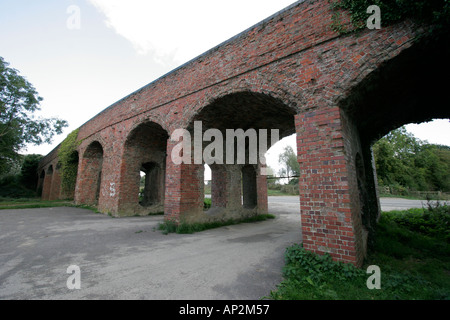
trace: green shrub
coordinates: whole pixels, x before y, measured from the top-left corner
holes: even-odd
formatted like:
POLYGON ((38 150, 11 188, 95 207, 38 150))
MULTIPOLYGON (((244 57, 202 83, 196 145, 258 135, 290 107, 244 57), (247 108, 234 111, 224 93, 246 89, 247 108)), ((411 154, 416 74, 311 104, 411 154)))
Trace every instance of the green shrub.
POLYGON ((205 198, 204 201, 204 209, 208 209, 211 208, 212 202, 211 198, 205 198))
POLYGON ((264 221, 268 219, 273 219, 276 217, 271 214, 261 214, 252 217, 238 220, 231 219, 224 221, 219 221, 200 223, 187 223, 183 222, 177 223, 173 221, 169 220, 163 222, 159 224, 158 229, 159 230, 163 231, 164 234, 172 233, 185 234, 191 234, 196 232, 200 232, 205 230, 217 228, 225 226, 237 224, 242 223, 248 223, 253 222, 264 221))
POLYGON ((10 175, 0 179, 0 197, 9 198, 32 198, 37 196, 36 192, 25 187, 21 182, 20 176, 16 175, 10 175))
POLYGON ((81 142, 77 140, 79 129, 76 129, 68 135, 64 141, 61 144, 58 151, 59 163, 60 164, 61 186, 63 193, 70 195, 74 191, 77 177, 78 163, 78 156, 77 148, 81 142))
POLYGON ((395 222, 395 223, 406 228, 410 231, 444 240, 450 243, 450 206, 446 205, 442 205, 438 203, 435 205, 428 204, 428 209, 410 209, 402 212, 394 211, 384 213, 384 220, 395 222))
POLYGON ((344 264, 333 261, 329 254, 319 255, 306 250, 300 245, 294 245, 286 249, 285 257, 286 263, 283 271, 284 279, 278 286, 267 298, 281 300, 316 299, 379 299, 384 300, 405 299, 450 299, 450 278, 449 274, 450 248, 448 244, 449 214, 449 206, 437 204, 425 209, 414 209, 402 211, 383 212, 376 230, 375 244, 365 261, 363 268, 359 269, 350 264, 344 264), (376 265, 380 267, 381 273, 381 290, 371 290, 367 288, 366 281, 370 275, 365 273, 368 265, 376 265))

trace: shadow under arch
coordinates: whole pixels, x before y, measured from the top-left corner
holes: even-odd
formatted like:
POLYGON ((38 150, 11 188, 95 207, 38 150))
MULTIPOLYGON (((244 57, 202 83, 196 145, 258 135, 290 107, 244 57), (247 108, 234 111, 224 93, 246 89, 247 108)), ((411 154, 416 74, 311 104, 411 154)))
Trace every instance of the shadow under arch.
POLYGON ((45 200, 49 200, 51 195, 52 185, 54 169, 52 164, 45 170, 47 171, 43 170, 44 173, 44 177, 42 189, 42 199, 45 200))
MULTIPOLYGON (((279 140, 296 132, 295 125, 295 115, 297 111, 279 99, 269 94, 249 91, 238 91, 213 99, 192 116, 187 127, 191 137, 204 137, 206 132, 213 128, 222 141, 217 142, 217 136, 201 140, 203 156, 207 149, 214 159, 212 163, 206 160, 208 154, 202 158, 203 162, 194 174, 198 176, 203 175, 204 170, 203 163, 209 164, 211 171, 211 209, 203 213, 201 203, 197 206, 201 212, 197 214, 196 219, 204 220, 225 219, 231 218, 238 219, 267 212, 268 208, 266 175, 261 174, 261 168, 265 168, 265 159, 261 158, 271 146, 279 140), (217 157, 217 147, 212 152, 209 147, 213 141, 221 150, 221 157, 217 157), (277 130, 277 134, 272 135, 272 130, 277 130), (196 131, 201 127, 201 132, 196 131)), ((199 181, 203 182, 203 176, 199 181)), ((199 184, 199 190, 203 188, 199 184)))
MULTIPOLYGON (((409 123, 419 123, 438 118, 450 118, 450 105, 447 94, 448 81, 446 79, 450 71, 450 41, 435 40, 427 38, 419 41, 396 56, 382 64, 348 92, 348 95, 339 100, 338 104, 341 110, 341 121, 346 124, 347 141, 353 150, 346 155, 349 164, 353 164, 349 177, 355 187, 354 196, 354 201, 359 203, 359 207, 353 213, 354 225, 359 225, 363 227, 362 243, 366 243, 371 246, 374 240, 374 229, 380 215, 380 207, 375 166, 371 147, 376 141, 391 131, 409 123), (364 213, 360 217, 359 212, 364 213)), ((448 34, 444 39, 450 40, 448 34)))
POLYGON ((103 168, 104 150, 102 144, 98 141, 93 141, 88 146, 83 153, 80 161, 81 163, 77 186, 76 198, 76 202, 91 205, 97 205, 101 194, 101 185, 103 168))
POLYGON ((167 141, 169 137, 167 132, 160 124, 147 120, 134 127, 128 135, 124 147, 123 162, 121 166, 121 178, 119 200, 119 215, 129 216, 130 215, 144 215, 164 212, 166 157, 167 141), (141 181, 140 171, 145 172, 145 179, 143 190, 140 189, 141 181))

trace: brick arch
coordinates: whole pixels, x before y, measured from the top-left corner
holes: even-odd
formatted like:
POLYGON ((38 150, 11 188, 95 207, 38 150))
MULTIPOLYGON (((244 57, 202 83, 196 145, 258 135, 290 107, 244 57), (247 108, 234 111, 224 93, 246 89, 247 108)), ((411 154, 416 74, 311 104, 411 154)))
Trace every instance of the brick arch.
MULTIPOLYGON (((186 128, 191 134, 192 140, 197 140, 198 121, 202 123, 202 134, 209 129, 215 129, 220 131, 224 142, 222 163, 216 163, 210 166, 212 171, 212 207, 207 213, 203 212, 203 163, 194 163, 188 166, 183 164, 178 167, 167 161, 168 172, 174 170, 184 177, 180 185, 178 180, 172 185, 169 180, 169 189, 175 189, 177 196, 181 198, 183 209, 180 213, 178 208, 173 210, 170 203, 166 203, 168 215, 184 219, 211 221, 215 219, 240 218, 261 213, 266 213, 268 209, 266 181, 265 176, 260 174, 262 165, 258 156, 259 143, 262 138, 259 129, 265 129, 267 134, 266 141, 267 151, 271 145, 271 129, 279 129, 279 139, 295 133, 295 116, 297 111, 294 107, 286 105, 282 100, 274 95, 267 93, 267 87, 264 88, 265 93, 261 93, 261 89, 257 91, 241 90, 231 90, 223 91, 215 98, 209 96, 197 105, 196 112, 188 119, 186 128), (237 130, 241 128, 243 133, 248 133, 252 130, 252 140, 257 143, 253 175, 245 169, 245 206, 242 205, 241 183, 243 182, 242 169, 244 164, 249 164, 249 140, 245 145, 245 150, 235 150, 232 163, 227 163, 227 148, 225 144, 227 136, 227 129, 237 130), (243 151, 246 155, 243 163, 239 163, 237 154, 243 151), (183 183, 189 184, 185 193, 183 183)), ((209 142, 205 141, 202 145, 202 151, 207 149, 209 142)))
POLYGON ((166 152, 168 135, 166 130, 158 123, 145 119, 144 121, 135 124, 128 134, 125 141, 123 150, 122 163, 120 167, 119 204, 119 215, 125 215, 146 214, 164 212, 165 178, 166 152), (139 200, 140 188, 140 171, 146 172, 146 183, 144 189, 144 199, 139 200))
POLYGON ((51 199, 50 198, 51 191, 52 187, 52 183, 54 170, 54 166, 51 164, 45 169, 43 169, 44 175, 44 177, 42 189, 42 199, 47 200, 51 199))
POLYGON ((280 139, 295 132, 294 116, 298 111, 296 107, 289 103, 288 94, 285 92, 282 100, 276 92, 261 92, 264 90, 229 90, 221 93, 215 97, 210 97, 197 106, 196 111, 188 120, 187 130, 192 131, 194 121, 202 120, 207 128, 229 129, 236 128, 240 128, 245 130, 249 128, 260 129, 269 129, 277 127, 283 131, 280 136, 280 139), (291 122, 286 121, 286 118, 291 118, 291 122))
MULTIPOLYGON (((336 56, 346 63, 334 77, 348 75, 340 81, 330 81, 331 86, 320 95, 321 100, 316 100, 317 107, 302 113, 298 120, 298 157, 304 176, 300 181, 300 192, 302 216, 303 244, 306 249, 321 253, 328 252, 337 259, 361 265, 368 248, 373 242, 374 229, 380 214, 380 208, 374 162, 371 149, 372 143, 391 130, 404 124, 450 116, 444 85, 441 80, 450 70, 446 57, 450 54, 448 41, 424 41, 414 42, 410 24, 404 22, 376 33, 364 32, 363 36, 373 36, 372 41, 366 44, 373 49, 366 51, 366 57, 358 56, 360 51, 352 50, 336 56), (358 171, 358 167, 365 173, 362 178, 358 171), (392 38, 383 37, 389 31, 392 38), (366 212, 361 217, 361 208, 366 212), (391 40, 398 35, 397 42, 391 40), (334 91, 342 94, 330 94, 334 91)), ((357 44, 357 36, 353 35, 340 39, 342 44, 357 44)))
POLYGON ((362 139, 371 144, 392 130, 406 124, 427 121, 433 118, 445 118, 449 116, 448 100, 446 92, 447 84, 441 80, 447 75, 450 70, 448 59, 450 52, 450 46, 446 40, 437 42, 427 39, 415 43, 401 52, 380 64, 377 68, 363 78, 355 85, 350 88, 345 96, 341 97, 338 104, 347 115, 356 122, 362 139))
POLYGON ((81 158, 79 162, 77 182, 75 196, 76 203, 82 204, 97 205, 101 197, 101 186, 103 170, 104 152, 104 146, 98 141, 93 139, 81 153, 81 158))
POLYGON ((450 118, 450 114, 446 84, 441 81, 450 71, 450 64, 447 58, 450 54, 450 48, 449 41, 435 41, 431 39, 423 39, 419 41, 411 42, 401 51, 393 55, 391 51, 386 54, 386 58, 364 77, 359 77, 360 81, 354 85, 337 101, 345 129, 344 135, 348 143, 346 158, 349 164, 348 180, 350 185, 350 200, 353 204, 354 230, 362 229, 361 235, 362 251, 365 251, 366 244, 371 245, 374 241, 373 232, 380 214, 380 207, 375 166, 371 148, 374 142, 392 130, 409 123, 418 123, 430 120, 434 118, 450 118), (359 208, 365 211, 360 222, 357 218, 359 208), (365 231, 369 233, 364 236, 365 231))
MULTIPOLYGON (((365 237, 360 216, 360 195, 356 166, 364 166, 366 188, 371 219, 377 219, 379 206, 370 145, 377 137, 406 122, 422 121, 431 117, 449 117, 447 104, 440 104, 446 89, 440 75, 448 73, 447 57, 449 52, 442 43, 433 47, 421 46, 413 40, 419 33, 410 22, 404 22, 377 30, 368 30, 340 35, 330 28, 334 12, 327 0, 311 0, 298 2, 176 69, 117 102, 100 113, 81 127, 78 136, 84 147, 98 136, 104 138, 105 161, 107 165, 105 197, 98 201, 102 210, 135 215, 140 209, 138 202, 139 167, 153 161, 140 155, 140 151, 152 149, 132 138, 134 133, 141 132, 133 137, 149 137, 158 132, 172 133, 175 129, 189 128, 195 119, 203 119, 212 128, 216 117, 223 128, 228 122, 236 126, 271 126, 251 104, 268 105, 273 122, 280 127, 293 128, 297 136, 297 157, 301 170, 299 189, 301 206, 303 246, 308 250, 320 253, 328 252, 337 260, 361 265, 366 251, 365 237), (246 102, 248 112, 236 121, 232 112, 227 111, 226 105, 237 106, 240 100, 246 102), (291 118, 291 109, 294 126, 284 124, 283 119, 277 119, 276 106, 291 118), (144 130, 146 122, 159 123, 160 130, 144 130), (417 106, 412 112, 406 106, 411 103, 417 106), (403 99, 409 95, 415 99, 403 99)), ((165 219, 190 222, 208 218, 203 211, 203 165, 176 165, 166 157, 166 182, 164 200, 165 219)), ((238 167, 213 167, 213 175, 219 179, 224 176, 222 191, 232 190, 241 171, 238 167)), ((57 149, 41 160, 40 170, 57 160, 57 149)), ((165 152, 168 156, 177 143, 169 140, 165 152)), ((227 197, 221 197, 218 202, 222 207, 227 206, 227 197)), ((258 210, 268 205, 259 202, 265 197, 258 196, 258 210)), ((257 187, 264 185, 264 179, 257 175, 257 187)), ((160 155, 164 152, 162 147, 156 149, 160 155)))
POLYGON ((43 189, 45 177, 46 173, 44 168, 37 172, 40 172, 38 176, 37 191, 37 195, 40 197, 44 196, 43 195, 43 189))
POLYGON ((124 145, 128 142, 132 136, 142 125, 149 124, 154 126, 157 131, 164 131, 166 136, 170 129, 170 122, 167 116, 167 114, 158 112, 151 113, 145 113, 140 116, 133 118, 131 123, 128 127, 123 134, 124 140, 124 145))

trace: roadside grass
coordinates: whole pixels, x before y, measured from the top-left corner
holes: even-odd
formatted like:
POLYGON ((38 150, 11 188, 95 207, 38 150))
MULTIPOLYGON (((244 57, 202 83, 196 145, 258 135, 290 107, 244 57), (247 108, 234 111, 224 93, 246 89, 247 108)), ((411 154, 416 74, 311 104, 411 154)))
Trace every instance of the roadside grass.
POLYGON ((60 207, 65 206, 73 206, 73 202, 68 200, 42 200, 38 198, 22 198, 16 199, 4 198, 0 198, 0 210, 11 209, 17 209, 40 208, 60 207))
POLYGON ((73 207, 91 210, 96 213, 99 213, 96 207, 87 205, 75 205, 73 201, 69 200, 43 200, 39 198, 19 198, 15 199, 11 198, 0 198, 0 210, 15 209, 22 209, 41 208, 64 207, 73 207))
POLYGON ((285 300, 445 300, 450 299, 450 206, 438 206, 425 209, 414 209, 403 211, 383 212, 377 230, 375 244, 361 269, 357 269, 353 265, 334 262, 329 255, 318 255, 305 250, 301 245, 295 245, 287 248, 285 255, 286 264, 283 270, 284 279, 278 286, 276 290, 270 292, 266 299, 285 300), (381 289, 368 289, 367 283, 372 274, 366 272, 369 265, 375 265, 379 267, 381 272, 381 289))
POLYGON ((243 223, 249 223, 268 220, 269 219, 275 219, 275 215, 269 214, 261 214, 246 219, 238 220, 231 219, 224 221, 213 222, 199 223, 186 223, 182 222, 177 224, 176 222, 170 221, 165 221, 158 225, 158 230, 162 231, 164 235, 165 234, 173 233, 182 234, 190 234, 216 228, 243 223))
POLYGON ((398 195, 381 193, 379 196, 381 198, 398 198, 410 200, 424 200, 431 201, 429 200, 438 201, 446 201, 446 197, 444 196, 438 197, 440 196, 434 195, 425 195, 421 196, 417 195, 398 195))
POLYGON ((278 190, 268 189, 268 196, 295 196, 290 194, 280 191, 282 190, 278 190))

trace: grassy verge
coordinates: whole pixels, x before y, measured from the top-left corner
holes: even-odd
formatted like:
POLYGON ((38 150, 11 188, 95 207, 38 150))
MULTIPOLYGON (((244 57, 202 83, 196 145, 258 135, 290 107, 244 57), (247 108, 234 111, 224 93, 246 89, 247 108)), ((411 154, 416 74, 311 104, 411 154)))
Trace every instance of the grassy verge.
POLYGON ((75 207, 79 208, 88 209, 97 213, 98 211, 96 207, 85 205, 76 205, 70 200, 43 200, 39 198, 20 198, 16 199, 8 198, 0 198, 0 210, 15 209, 22 209, 41 208, 64 207, 75 207))
POLYGON ((334 262, 329 255, 320 256, 305 250, 299 245, 295 245, 287 249, 285 254, 286 264, 284 268, 284 279, 275 291, 271 292, 267 298, 279 300, 307 300, 311 299, 366 300, 433 300, 450 299, 450 206, 440 206, 426 210, 420 209, 383 213, 378 226, 375 246, 369 255, 362 269, 357 269, 351 265, 334 262), (371 275, 366 272, 368 265, 375 265, 379 267, 381 272, 381 289, 367 289, 367 281, 371 275))
POLYGON ((294 195, 283 192, 280 190, 276 190, 268 189, 268 196, 294 196, 294 195))
POLYGON ((177 224, 174 222, 169 221, 165 221, 159 224, 158 229, 162 231, 165 234, 171 233, 186 234, 190 234, 203 231, 205 230, 217 228, 225 226, 238 224, 243 223, 247 223, 260 221, 264 221, 270 219, 275 219, 275 216, 271 214, 261 214, 256 216, 240 220, 235 220, 231 219, 226 221, 219 222, 197 223, 187 224, 189 223, 181 223, 177 224))
POLYGON ((400 195, 384 194, 380 194, 379 197, 382 198, 398 198, 410 200, 431 200, 435 201, 436 200, 443 201, 448 200, 445 195, 439 197, 436 195, 432 195, 424 196, 426 195, 421 196, 411 195, 400 195))
POLYGON ((0 210, 11 209, 17 209, 40 208, 48 208, 53 207, 70 206, 74 205, 72 201, 58 200, 51 200, 53 201, 28 198, 24 199, 8 199, 0 202, 0 210))

